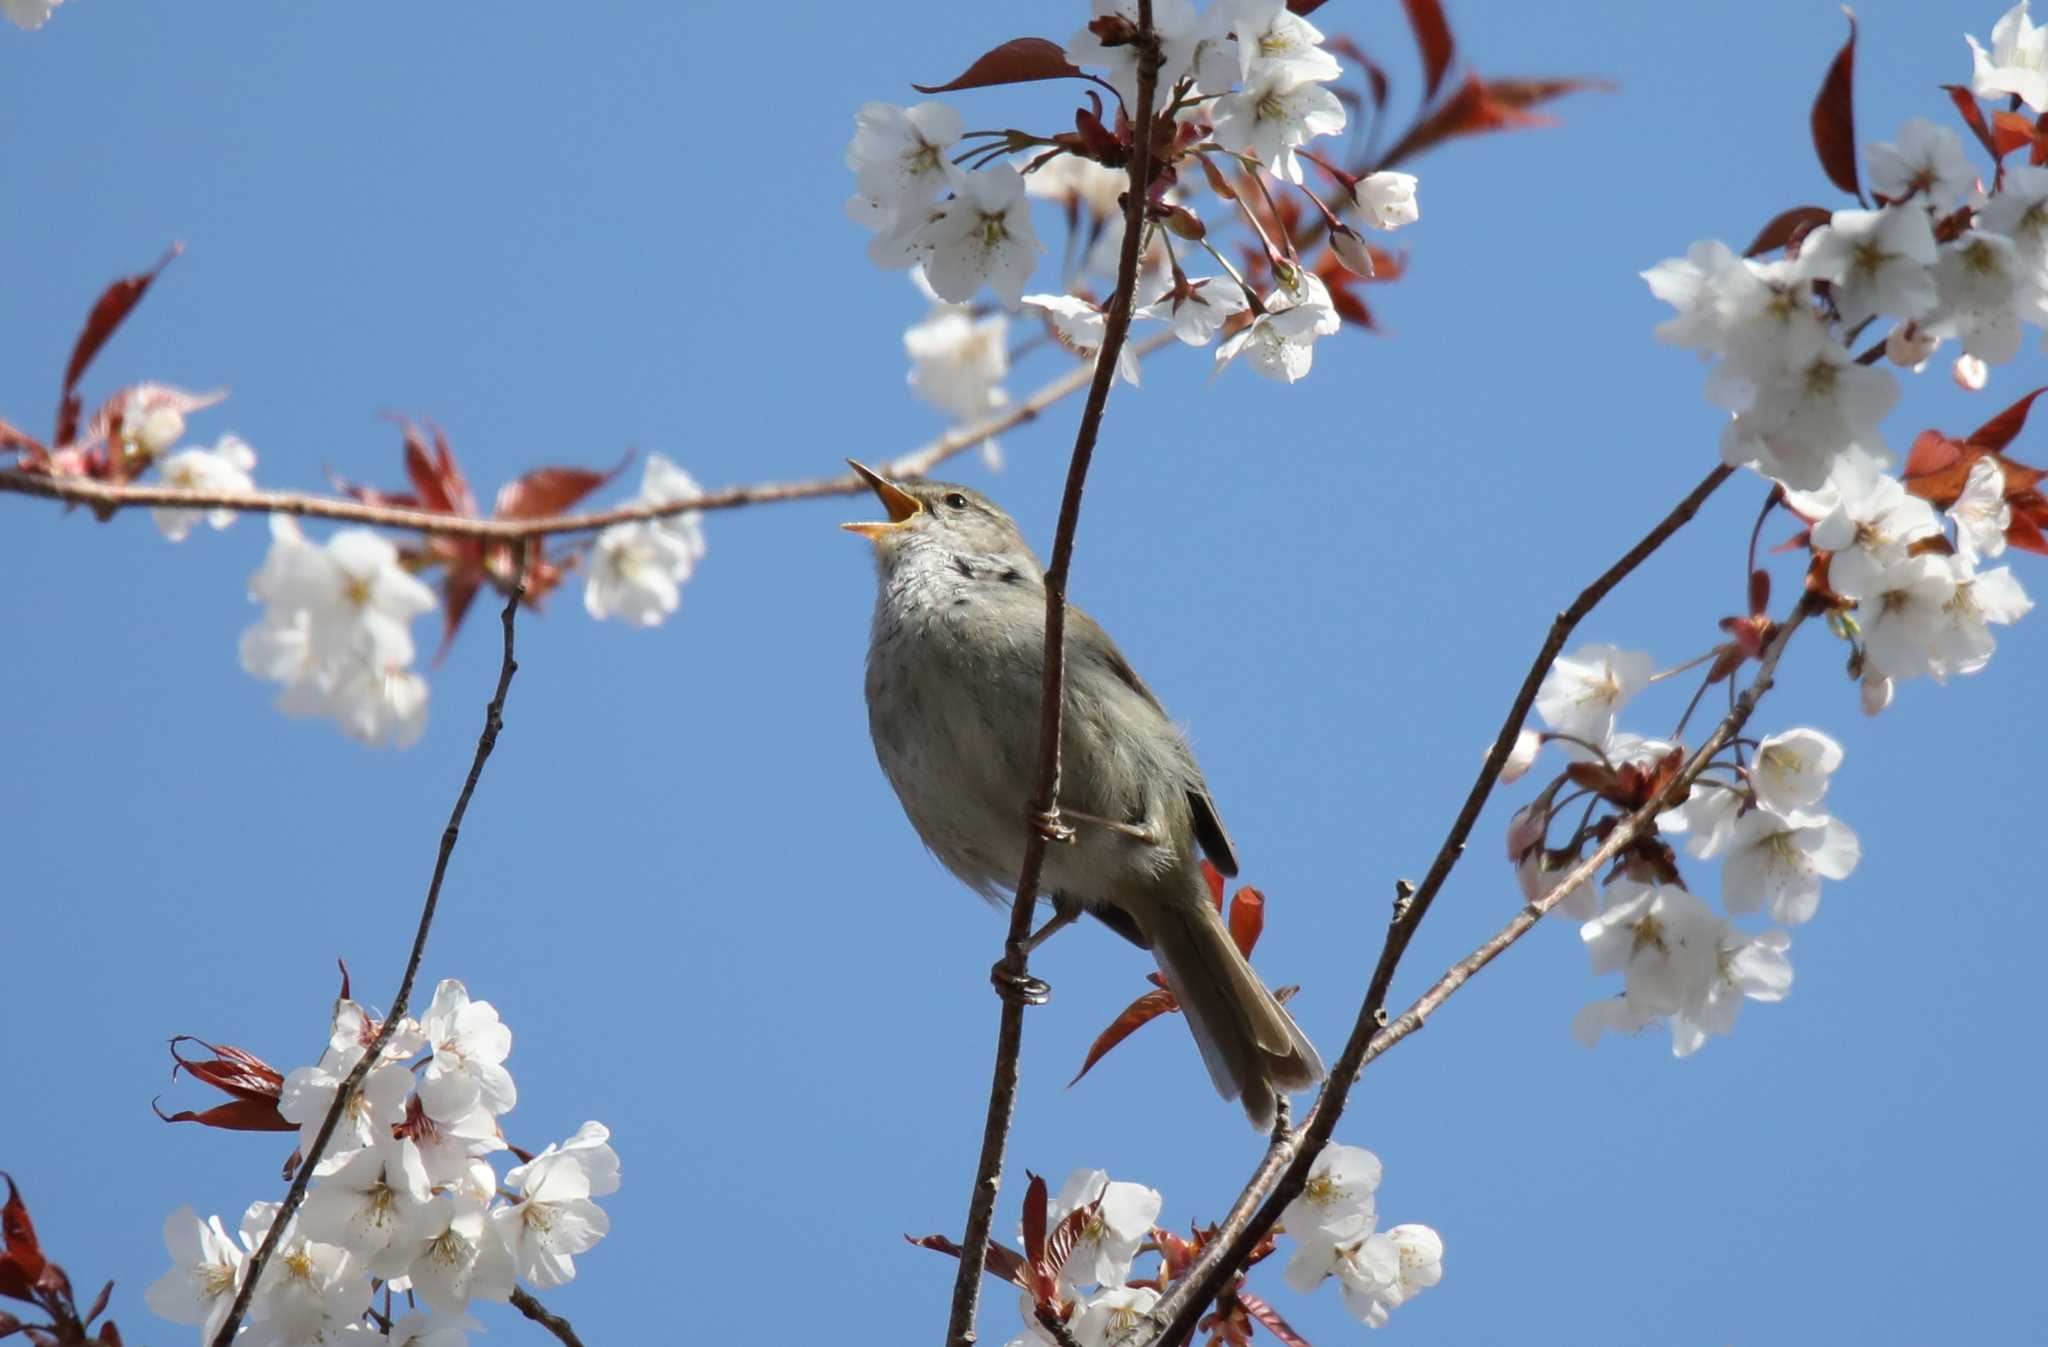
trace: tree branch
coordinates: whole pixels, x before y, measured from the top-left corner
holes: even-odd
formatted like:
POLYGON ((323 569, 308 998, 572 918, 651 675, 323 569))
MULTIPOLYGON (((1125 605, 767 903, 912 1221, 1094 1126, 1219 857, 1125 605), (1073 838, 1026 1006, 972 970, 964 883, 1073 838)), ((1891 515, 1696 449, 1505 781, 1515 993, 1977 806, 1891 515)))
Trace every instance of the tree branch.
MULTIPOLYGON (((798 481, 741 485, 660 504, 633 504, 600 511, 517 520, 467 518, 417 509, 372 505, 337 497, 277 491, 211 492, 148 484, 115 484, 83 477, 51 476, 17 469, 0 469, 0 492, 45 498, 89 506, 103 519, 129 507, 228 509, 251 514, 277 513, 422 532, 443 537, 506 542, 600 529, 614 524, 665 518, 691 511, 730 509, 749 505, 862 494, 870 488, 852 473, 798 481)), ((1045 410, 1091 383, 1093 372, 1084 361, 1002 412, 973 424, 957 428, 879 467, 891 479, 922 478, 946 461, 1000 433, 1037 419, 1045 410)), ((1140 357, 1156 351, 1173 339, 1171 332, 1160 332, 1133 346, 1140 357)))
MULTIPOLYGON (((404 1017, 436 912, 443 882, 468 806, 503 725, 502 712, 517 664, 514 655, 514 618, 525 587, 514 585, 502 612, 503 652, 495 692, 486 709, 485 722, 473 760, 444 831, 410 953, 396 993, 381 1025, 364 1053, 341 1084, 327 1114, 260 1246, 252 1255, 228 1315, 213 1340, 212 1347, 231 1347, 252 1299, 260 1277, 304 1197, 316 1167, 357 1090, 378 1059, 399 1021, 404 1017)), ((523 575, 525 563, 523 543, 513 573, 523 575)))
POLYGON ((1351 1034, 1309 1116, 1290 1138, 1293 1144, 1275 1194, 1252 1216, 1253 1195, 1272 1181, 1282 1147, 1278 1139, 1260 1163, 1218 1234, 1153 1311, 1154 1322, 1169 1325, 1157 1340, 1165 1345, 1184 1341, 1204 1307, 1267 1232, 1332 1134, 1360 1070, 1383 1049, 1373 1050, 1393 976, 1416 930, 1458 860, 1502 770, 1545 676, 1577 624, 1616 586, 1697 514, 1698 509, 1734 472, 1724 464, 1711 470, 1662 520, 1559 613, 1528 670, 1479 773, 1421 885, 1399 903, 1351 1034))
POLYGON ((564 1318, 551 1312, 531 1294, 521 1287, 515 1285, 511 1294, 511 1304, 527 1318, 545 1328, 567 1347, 583 1347, 582 1342, 569 1322, 564 1318))
MULTIPOLYGON (((1105 407, 1132 318, 1152 168, 1151 135, 1160 54, 1149 0, 1138 0, 1138 96, 1117 279, 1067 474, 1050 562, 1045 574, 1046 630, 1038 755, 1038 783, 1030 808, 1036 822, 1029 832, 1013 902, 1004 956, 997 971, 1016 987, 1028 973, 1028 942, 1048 836, 1058 825, 1067 582, 1085 484, 1105 407)), ((946 1337, 949 1347, 971 1347, 975 1342, 980 1285, 1018 1083, 1024 1001, 1014 990, 1004 996, 984 1135, 963 1238, 946 1337)))

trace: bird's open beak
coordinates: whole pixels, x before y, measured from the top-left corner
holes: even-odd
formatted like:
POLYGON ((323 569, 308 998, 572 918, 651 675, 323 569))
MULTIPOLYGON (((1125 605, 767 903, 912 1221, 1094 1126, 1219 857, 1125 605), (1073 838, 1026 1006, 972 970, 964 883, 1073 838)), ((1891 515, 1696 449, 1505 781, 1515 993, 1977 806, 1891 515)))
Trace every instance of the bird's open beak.
POLYGON ((923 510, 917 499, 869 467, 849 458, 848 463, 858 475, 868 483, 887 510, 889 517, 888 522, 853 522, 842 524, 843 528, 877 541, 902 528, 923 510))

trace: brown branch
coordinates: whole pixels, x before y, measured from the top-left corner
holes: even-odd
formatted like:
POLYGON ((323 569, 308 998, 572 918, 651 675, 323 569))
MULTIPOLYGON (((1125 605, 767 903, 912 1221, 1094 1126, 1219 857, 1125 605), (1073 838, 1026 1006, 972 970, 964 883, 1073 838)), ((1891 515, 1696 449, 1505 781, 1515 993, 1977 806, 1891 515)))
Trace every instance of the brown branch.
POLYGON ((582 1342, 569 1322, 564 1318, 551 1312, 531 1294, 521 1287, 515 1286, 511 1293, 511 1304, 527 1318, 545 1328, 567 1347, 583 1347, 582 1342))
MULTIPOLYGON (((399 1021, 404 1017, 436 912, 444 878, 466 811, 503 726, 502 713, 517 663, 514 657, 514 622, 524 586, 513 586, 502 613, 503 651, 495 692, 486 709, 485 721, 470 768, 444 830, 410 953, 396 993, 381 1025, 364 1053, 337 1090, 332 1104, 259 1248, 253 1253, 228 1315, 213 1340, 212 1347, 231 1347, 262 1273, 304 1197, 316 1167, 357 1089, 379 1058, 399 1021)), ((512 573, 524 574, 523 544, 512 573)))
MULTIPOLYGON (((665 518, 691 511, 720 510, 758 504, 861 494, 869 489, 863 480, 851 474, 796 481, 740 485, 659 504, 633 504, 600 511, 517 520, 466 518, 424 510, 375 505, 317 494, 274 491, 222 492, 190 490, 151 484, 115 484, 82 477, 50 476, 17 469, 0 469, 0 491, 87 505, 103 518, 128 507, 167 507, 200 510, 225 509, 254 514, 284 514, 422 532, 444 537, 506 542, 600 529, 614 524, 665 518)), ((1093 373, 1085 361, 1039 388, 1029 397, 984 420, 953 430, 879 467, 890 479, 921 478, 948 460, 1002 432, 1033 421, 1048 408, 1090 384, 1093 373)), ((1160 332, 1133 346, 1140 357, 1156 351, 1173 339, 1171 332, 1160 332)))
POLYGON ((1048 837, 1058 826, 1067 583, 1085 484, 1105 407, 1132 318, 1151 173, 1152 116, 1161 55, 1153 25, 1151 0, 1138 0, 1138 97, 1117 278, 1067 474, 1050 562, 1045 574, 1046 630, 1041 700, 1037 790, 1030 807, 1035 822, 1029 833, 1013 901, 1005 952, 996 972, 1011 984, 1001 1007, 996 1055, 980 1155, 970 1201, 946 1335, 948 1347, 971 1347, 975 1342, 980 1286, 1018 1084, 1024 999, 1017 991, 1028 975, 1028 942, 1048 837))
MULTIPOLYGON (((1293 1138, 1296 1143, 1273 1197, 1298 1189, 1314 1160, 1329 1139, 1380 1028, 1391 980, 1416 930, 1458 860, 1504 766, 1545 676, 1577 624, 1617 585, 1697 514, 1698 509, 1734 472, 1725 465, 1714 468, 1662 520, 1559 613, 1528 670, 1482 768, 1420 887, 1398 900, 1385 942, 1351 1033, 1313 1109, 1293 1138)), ((1203 1308, 1271 1227, 1285 1201, 1268 1199, 1253 1218, 1247 1196, 1271 1181, 1279 1145, 1277 1141, 1252 1176, 1218 1235, 1152 1312, 1155 1322, 1169 1325, 1158 1341, 1175 1344, 1187 1338, 1203 1308)))

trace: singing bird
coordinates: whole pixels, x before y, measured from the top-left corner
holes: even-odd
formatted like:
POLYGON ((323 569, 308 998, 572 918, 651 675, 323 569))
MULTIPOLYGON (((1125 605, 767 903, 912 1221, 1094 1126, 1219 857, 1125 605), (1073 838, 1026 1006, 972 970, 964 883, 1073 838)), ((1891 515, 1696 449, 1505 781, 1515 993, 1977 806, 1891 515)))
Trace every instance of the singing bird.
MULTIPOLYGON (((971 487, 930 481, 894 482, 853 461, 888 513, 885 521, 844 525, 872 541, 879 582, 864 681, 871 733, 880 764, 924 844, 965 884, 995 901, 1011 897, 1021 871, 1036 777, 1047 613, 1043 569, 1011 517, 971 487)), ((1040 888, 1055 904, 1050 930, 1084 909, 1152 954, 1186 1017, 1216 1089, 1262 1130, 1271 1127, 1280 1095, 1321 1080, 1324 1068, 1313 1046, 1243 958, 1209 899, 1199 860, 1203 852, 1225 876, 1237 873, 1233 847, 1189 747, 1158 701, 1097 622, 1071 605, 1066 620, 1060 818, 1072 831, 1047 846, 1040 888)))

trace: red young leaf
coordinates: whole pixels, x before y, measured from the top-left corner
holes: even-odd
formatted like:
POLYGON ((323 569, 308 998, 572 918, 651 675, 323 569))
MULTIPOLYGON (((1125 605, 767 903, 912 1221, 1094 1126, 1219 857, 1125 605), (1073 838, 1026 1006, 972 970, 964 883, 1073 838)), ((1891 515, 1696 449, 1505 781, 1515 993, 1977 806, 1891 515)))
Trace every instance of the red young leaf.
POLYGON ((1441 6, 1436 0, 1402 0, 1402 5, 1417 41, 1423 63, 1425 79, 1425 102, 1434 97, 1453 58, 1455 43, 1441 6))
POLYGON ((596 489, 612 480, 629 465, 633 456, 630 451, 616 466, 608 470, 567 467, 545 467, 532 470, 499 489, 492 516, 499 519, 533 519, 561 513, 596 489))
POLYGON ((1209 860, 1205 858, 1201 861, 1201 868, 1212 906, 1220 915, 1224 911, 1224 902, 1225 878, 1209 860))
POLYGON ((1305 17, 1321 7, 1328 0, 1287 0, 1286 8, 1297 15, 1305 17))
POLYGON ((1027 1171, 1028 1181, 1021 1217, 1025 1259, 1034 1271, 1044 1262, 1049 1208, 1049 1197, 1046 1183, 1042 1176, 1027 1171))
POLYGON ((38 1284, 43 1278, 47 1263, 40 1249, 25 1203, 21 1198, 10 1175, 0 1171, 0 1180, 6 1181, 8 1193, 6 1202, 0 1206, 0 1237, 4 1237, 4 1244, 0 1244, 0 1295, 22 1300, 32 1300, 38 1284))
POLYGON ((2048 392, 2048 387, 2036 388, 1966 437, 1970 445, 1993 450, 2003 450, 2017 435, 2024 426, 2033 401, 2044 392, 2048 392))
POLYGON ((1963 447, 1961 442, 1951 439, 1937 430, 1929 429, 1919 434, 1911 448, 1903 475, 1909 479, 1946 470, 1963 459, 1963 447))
POLYGON ((1012 40, 988 51, 952 81, 934 86, 912 85, 919 93, 934 94, 967 89, 1071 77, 1085 77, 1083 71, 1068 61, 1061 45, 1042 38, 1026 37, 1012 40))
POLYGON ((109 1304, 114 1283, 110 1280, 105 1283, 92 1304, 82 1318, 82 1322, 89 1325, 91 1321, 103 1313, 109 1304))
POLYGON ((2006 536, 2009 546, 2037 554, 2048 555, 2048 538, 2037 523, 2016 513, 2007 529, 2006 536))
POLYGON ((1760 615, 1766 613, 1769 607, 1771 587, 1771 579, 1769 571, 1757 567, 1750 575, 1748 587, 1749 615, 1760 615))
POLYGON ((182 251, 182 244, 174 244, 156 264, 146 272, 120 279, 108 286, 95 302, 75 343, 65 371, 53 444, 68 444, 76 433, 81 403, 74 390, 85 371, 103 346, 131 312, 163 269, 182 251))
POLYGON ((1568 79, 1485 81, 1475 74, 1468 74, 1463 84, 1435 110, 1416 124, 1381 160, 1379 167, 1390 167, 1450 138, 1494 131, 1555 125, 1554 118, 1529 112, 1528 108, 1571 92, 1594 90, 1607 87, 1596 81, 1568 79))
POLYGON ((1235 1299, 1262 1325, 1287 1347, 1310 1347, 1309 1343, 1265 1300, 1240 1288, 1235 1294, 1235 1299))
POLYGON ((475 498, 443 432, 430 424, 426 429, 432 432, 432 447, 428 444, 425 432, 409 418, 395 417, 403 430, 405 471, 416 489, 418 508, 473 518, 478 514, 475 498))
POLYGON ((437 667, 442 663, 465 616, 480 588, 482 579, 481 573, 473 568, 451 567, 444 578, 443 591, 444 630, 442 640, 432 660, 437 667))
POLYGON ((1798 206, 1782 212, 1767 223, 1744 252, 1742 256, 1753 257, 1795 244, 1815 227, 1828 223, 1831 218, 1831 212, 1819 206, 1798 206))
POLYGON ((188 1035, 178 1035, 171 1040, 169 1047, 175 1063, 173 1077, 181 1070, 239 1099, 267 1101, 273 1103, 280 1097, 283 1075, 265 1061, 231 1045, 214 1045, 188 1035), (178 1045, 182 1042, 195 1042, 216 1055, 212 1061, 186 1059, 178 1054, 178 1045))
POLYGON ((1964 122, 1968 125, 1985 151, 1995 159, 2003 157, 1984 118, 1974 93, 1967 85, 1942 85, 1942 89, 1949 94, 1964 122))
POLYGON ((298 1125, 284 1119, 273 1101, 254 1099, 236 1099, 199 1112, 184 1110, 174 1114, 165 1114, 159 1108, 156 1115, 163 1121, 172 1123, 191 1122, 224 1130, 286 1132, 298 1131, 298 1125))
POLYGON ((1064 1270, 1074 1247, 1083 1231, 1099 1211, 1100 1199, 1095 1202, 1085 1204, 1069 1212, 1049 1235, 1045 1255, 1045 1264, 1056 1284, 1060 1273, 1064 1270))
MULTIPOLYGON (((1022 1287, 1025 1283, 1024 1261, 1021 1255, 1006 1246, 992 1240, 988 1243, 985 1265, 989 1274, 1022 1287)), ((961 1255, 960 1246, 947 1236, 935 1234, 922 1237, 915 1237, 905 1234, 904 1239, 914 1246, 930 1249, 957 1258, 961 1255)))
POLYGON ((1849 24, 1849 36, 1831 63, 1813 105, 1810 118, 1812 135, 1819 160, 1830 181, 1851 196, 1859 196, 1853 109, 1853 74, 1856 22, 1853 12, 1844 7, 1849 24))
POLYGON ((1138 997, 1101 1033, 1092 1045, 1080 1069, 1069 1083, 1069 1088, 1087 1074, 1100 1059, 1145 1023, 1161 1015, 1178 1011, 1178 1002, 1170 990, 1154 990, 1138 997))
POLYGON ((1228 924, 1233 941, 1242 955, 1249 959, 1263 928, 1265 901, 1261 890, 1243 885, 1232 899, 1228 924))
POLYGON ((1994 112, 1993 123, 1994 157, 1999 158, 2022 146, 2036 142, 2036 128, 2034 123, 2021 114, 2001 109, 1994 112))

